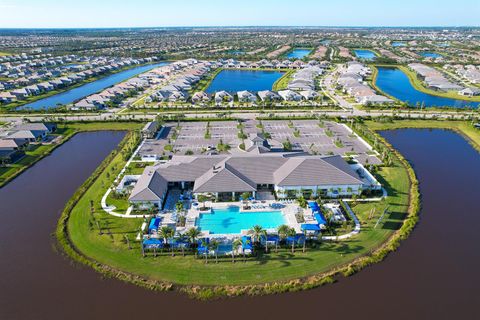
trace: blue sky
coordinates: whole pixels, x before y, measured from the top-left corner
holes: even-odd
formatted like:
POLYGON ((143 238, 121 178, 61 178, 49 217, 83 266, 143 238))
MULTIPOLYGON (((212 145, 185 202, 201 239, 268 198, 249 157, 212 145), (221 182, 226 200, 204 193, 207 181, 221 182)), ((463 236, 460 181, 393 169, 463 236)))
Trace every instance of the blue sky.
POLYGON ((149 27, 160 26, 269 26, 277 25, 288 26, 479 26, 480 0, 357 0, 199 0, 136 0, 132 1, 114 0, 83 0, 77 1, 41 0, 0 0, 0 28, 33 27, 49 28, 76 27, 149 27))

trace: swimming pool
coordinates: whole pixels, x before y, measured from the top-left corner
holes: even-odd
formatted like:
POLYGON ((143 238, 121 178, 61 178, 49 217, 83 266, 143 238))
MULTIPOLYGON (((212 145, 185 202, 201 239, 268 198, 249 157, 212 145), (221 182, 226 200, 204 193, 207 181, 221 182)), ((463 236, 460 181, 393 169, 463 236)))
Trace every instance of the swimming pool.
POLYGON ((237 206, 231 206, 227 208, 217 209, 212 210, 212 213, 204 214, 200 214, 200 215, 196 222, 196 226, 202 231, 208 231, 212 234, 240 234, 242 230, 247 230, 256 225, 260 225, 265 229, 274 229, 283 224, 285 224, 286 221, 281 211, 244 212, 240 212, 240 208, 237 206))

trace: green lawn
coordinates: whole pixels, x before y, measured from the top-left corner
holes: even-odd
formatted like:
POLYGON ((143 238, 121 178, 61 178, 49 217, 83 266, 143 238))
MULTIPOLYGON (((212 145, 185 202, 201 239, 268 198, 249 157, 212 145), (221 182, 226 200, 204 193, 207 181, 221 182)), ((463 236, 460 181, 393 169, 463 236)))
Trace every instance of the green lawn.
POLYGON ((113 178, 106 175, 113 165, 120 169, 125 163, 120 153, 112 161, 107 168, 92 185, 81 198, 72 211, 68 221, 68 230, 70 238, 76 249, 88 257, 119 270, 138 275, 150 279, 185 285, 191 284, 202 285, 242 285, 281 281, 300 278, 328 271, 335 267, 347 264, 357 258, 370 252, 386 241, 402 224, 402 220, 406 215, 408 205, 409 181, 406 169, 397 160, 391 168, 384 168, 379 171, 379 177, 386 185, 391 195, 387 200, 374 204, 358 204, 353 207, 364 225, 361 234, 351 240, 339 243, 324 243, 314 249, 309 249, 306 253, 298 252, 291 254, 288 249, 283 249, 278 253, 271 253, 256 259, 252 258, 245 262, 231 263, 230 258, 222 259, 219 264, 211 263, 205 265, 203 260, 196 260, 193 255, 172 257, 167 253, 155 258, 151 257, 141 258, 140 243, 133 242, 143 219, 123 219, 107 215, 100 208, 100 200, 113 178), (104 226, 109 225, 112 234, 99 235, 94 219, 104 226), (390 212, 375 230, 373 226, 388 205, 390 212), (134 246, 133 250, 128 250, 123 235, 128 235, 134 246), (92 218, 89 204, 92 199, 95 204, 95 212, 92 218), (368 218, 372 206, 376 210, 372 219, 368 218))
POLYGON ((284 72, 286 73, 273 84, 272 89, 274 91, 279 91, 287 89, 289 83, 292 79, 293 76, 295 72, 295 70, 290 70, 286 72, 284 72))

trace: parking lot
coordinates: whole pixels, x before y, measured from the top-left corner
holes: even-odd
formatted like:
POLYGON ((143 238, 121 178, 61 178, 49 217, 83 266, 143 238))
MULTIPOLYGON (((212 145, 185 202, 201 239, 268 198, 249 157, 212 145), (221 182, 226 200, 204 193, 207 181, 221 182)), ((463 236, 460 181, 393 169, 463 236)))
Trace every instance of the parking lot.
POLYGON ((243 132, 248 137, 256 133, 264 133, 272 149, 279 150, 283 148, 283 143, 289 140, 294 150, 302 151, 318 155, 338 155, 355 157, 363 163, 377 164, 381 162, 367 144, 352 132, 347 126, 335 122, 314 120, 268 121, 249 120, 241 123, 233 121, 199 122, 169 123, 165 124, 157 139, 147 140, 140 151, 140 155, 152 155, 163 156, 192 154, 196 155, 216 153, 216 147, 219 143, 228 144, 230 148, 229 153, 244 152, 238 147, 244 140, 239 138, 239 133, 243 132))

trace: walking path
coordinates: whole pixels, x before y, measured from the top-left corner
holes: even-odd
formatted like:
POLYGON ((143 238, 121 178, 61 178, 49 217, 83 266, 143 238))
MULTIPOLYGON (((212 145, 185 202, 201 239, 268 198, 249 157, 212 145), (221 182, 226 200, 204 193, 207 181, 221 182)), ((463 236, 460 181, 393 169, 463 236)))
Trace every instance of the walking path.
POLYGON ((102 198, 101 203, 102 209, 107 213, 113 216, 124 218, 142 218, 150 215, 133 215, 131 214, 133 207, 131 206, 128 208, 125 214, 120 214, 122 213, 115 212, 116 207, 112 206, 108 206, 106 202, 109 195, 117 184, 121 181, 121 178, 125 172, 127 167, 131 164, 141 148, 142 148, 145 142, 145 138, 135 150, 125 165, 117 176, 112 185, 106 192, 102 198))
POLYGON ((354 230, 349 233, 339 236, 322 236, 321 240, 328 241, 335 241, 348 239, 360 233, 361 227, 360 221, 358 219, 348 204, 344 202, 344 203, 349 215, 351 216, 354 221, 355 225, 354 230))

